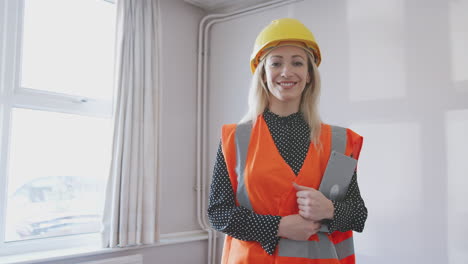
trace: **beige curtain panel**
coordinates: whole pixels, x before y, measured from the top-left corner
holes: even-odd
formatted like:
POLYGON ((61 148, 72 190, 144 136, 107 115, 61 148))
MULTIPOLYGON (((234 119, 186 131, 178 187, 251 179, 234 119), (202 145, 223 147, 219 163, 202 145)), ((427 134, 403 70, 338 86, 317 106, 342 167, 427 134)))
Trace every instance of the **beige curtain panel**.
POLYGON ((158 0, 117 0, 117 6, 116 89, 117 89, 112 160, 109 180, 107 185, 106 198, 103 220, 102 242, 104 247, 123 247, 155 243, 157 239, 157 190, 157 116, 158 88, 158 0))

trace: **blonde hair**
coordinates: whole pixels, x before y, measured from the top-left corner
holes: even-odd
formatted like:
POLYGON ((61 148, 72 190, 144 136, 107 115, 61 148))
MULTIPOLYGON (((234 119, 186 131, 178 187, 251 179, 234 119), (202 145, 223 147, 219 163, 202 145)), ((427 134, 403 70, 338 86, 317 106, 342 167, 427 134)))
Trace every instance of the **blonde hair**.
MULTIPOLYGON (((308 52, 306 52, 308 57, 308 71, 311 77, 311 81, 307 83, 302 94, 299 109, 310 128, 310 139, 316 147, 321 146, 320 142, 321 124, 322 122, 318 110, 319 99, 321 86, 320 75, 313 56, 308 52)), ((268 88, 263 81, 262 77, 265 72, 265 66, 266 56, 264 56, 259 63, 253 75, 250 86, 248 101, 248 111, 241 120, 240 123, 251 121, 254 125, 258 116, 262 114, 269 105, 269 98, 270 94, 268 88)))

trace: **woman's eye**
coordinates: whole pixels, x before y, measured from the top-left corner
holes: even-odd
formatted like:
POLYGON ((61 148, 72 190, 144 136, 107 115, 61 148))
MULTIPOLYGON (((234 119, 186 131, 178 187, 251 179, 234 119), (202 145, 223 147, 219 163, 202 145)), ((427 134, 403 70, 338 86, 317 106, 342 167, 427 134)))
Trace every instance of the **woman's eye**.
POLYGON ((303 62, 298 62, 300 61, 296 62, 293 62, 293 65, 296 66, 300 66, 304 65, 303 62))
POLYGON ((277 67, 281 66, 281 63, 279 62, 272 62, 270 65, 273 67, 277 67))

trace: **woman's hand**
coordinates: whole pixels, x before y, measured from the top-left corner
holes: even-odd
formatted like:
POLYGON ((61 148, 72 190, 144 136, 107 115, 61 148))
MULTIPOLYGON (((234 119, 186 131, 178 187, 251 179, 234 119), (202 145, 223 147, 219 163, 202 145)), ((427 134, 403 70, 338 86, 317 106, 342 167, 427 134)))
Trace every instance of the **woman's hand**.
POLYGON ((293 184, 297 191, 297 201, 299 209, 299 215, 308 220, 315 221, 320 221, 324 219, 332 219, 334 215, 334 207, 332 202, 328 199, 319 191, 312 188, 303 186, 293 183, 293 184))
POLYGON ((307 220, 300 216, 298 213, 294 215, 289 215, 281 218, 279 225, 278 232, 278 236, 287 238, 293 240, 300 240, 304 241, 308 240, 310 236, 316 234, 320 230, 321 224, 318 222, 307 220))

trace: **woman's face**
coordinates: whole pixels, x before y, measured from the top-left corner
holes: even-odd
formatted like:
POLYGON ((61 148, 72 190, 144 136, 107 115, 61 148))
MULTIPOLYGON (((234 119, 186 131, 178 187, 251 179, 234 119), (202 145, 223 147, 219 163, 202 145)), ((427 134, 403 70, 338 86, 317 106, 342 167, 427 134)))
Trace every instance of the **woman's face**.
POLYGON ((310 82, 310 77, 308 71, 308 58, 305 50, 295 46, 281 46, 273 50, 267 55, 265 63, 265 80, 270 94, 270 104, 288 104, 295 103, 299 106, 302 93, 307 83, 310 82))

